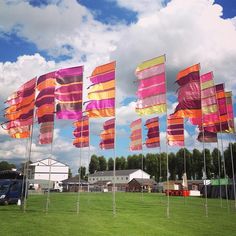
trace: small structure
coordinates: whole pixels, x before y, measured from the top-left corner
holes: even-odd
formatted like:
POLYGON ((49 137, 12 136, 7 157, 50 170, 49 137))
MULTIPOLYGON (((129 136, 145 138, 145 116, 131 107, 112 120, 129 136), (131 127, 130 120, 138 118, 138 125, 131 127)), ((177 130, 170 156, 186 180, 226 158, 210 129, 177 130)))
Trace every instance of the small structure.
POLYGON ((68 178, 69 169, 68 165, 65 164, 53 159, 49 158, 41 160, 40 160, 31 164, 30 163, 30 167, 31 173, 29 178, 31 179, 38 180, 47 180, 56 181, 58 182, 64 180, 68 178))
MULTIPOLYGON (((150 175, 140 169, 131 169, 127 170, 116 170, 115 175, 115 182, 116 188, 115 186, 115 191, 126 191, 128 186, 128 183, 134 178, 150 179, 150 175)), ((113 171, 98 171, 93 174, 88 175, 88 182, 90 183, 91 187, 91 191, 102 191, 106 190, 108 191, 112 191, 114 177, 113 176, 113 171)))
POLYGON ((141 192, 143 188, 144 193, 145 192, 149 192, 156 191, 157 187, 157 182, 155 180, 151 179, 134 178, 128 183, 128 187, 127 190, 131 192, 141 192))
POLYGON ((62 181, 63 191, 68 192, 78 192, 78 189, 80 189, 80 192, 85 192, 89 191, 89 183, 87 181, 83 180, 79 180, 79 177, 77 176, 73 177, 72 177, 68 179, 62 181))
MULTIPOLYGON (((116 170, 115 175, 115 183, 118 184, 127 184, 134 178, 150 179, 150 175, 140 169, 131 169, 127 170, 116 170)), ((98 181, 109 181, 113 182, 113 171, 98 171, 93 174, 90 174, 88 177, 88 182, 91 184, 93 184, 97 182, 98 181)))

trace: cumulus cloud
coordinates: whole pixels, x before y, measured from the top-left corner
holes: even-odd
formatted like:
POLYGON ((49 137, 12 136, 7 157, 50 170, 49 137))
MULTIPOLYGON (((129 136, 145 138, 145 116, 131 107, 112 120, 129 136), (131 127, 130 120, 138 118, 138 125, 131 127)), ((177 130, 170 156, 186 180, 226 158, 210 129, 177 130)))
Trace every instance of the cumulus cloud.
POLYGON ((121 70, 117 70, 118 78, 123 78, 130 83, 130 87, 125 83, 117 82, 124 94, 135 94, 135 88, 132 83, 134 79, 134 71, 136 66, 143 61, 166 53, 166 64, 168 87, 172 91, 177 72, 187 67, 200 62, 201 64, 201 73, 205 73, 209 71, 214 71, 216 83, 224 81, 227 88, 233 88, 233 81, 236 70, 233 64, 236 58, 236 31, 231 19, 221 19, 222 11, 222 7, 212 2, 214 1, 198 0, 189 1, 179 0, 173 0, 167 4, 167 6, 158 11, 152 12, 149 14, 140 16, 136 24, 131 25, 123 34, 118 43, 117 48, 112 54, 113 58, 119 58, 121 70))
MULTIPOLYGON (((2 101, 22 84, 36 75, 40 75, 56 69, 85 64, 85 78, 89 76, 94 67, 112 60, 117 60, 117 123, 119 135, 123 137, 127 134, 127 143, 129 134, 125 127, 138 117, 134 110, 135 105, 134 101, 137 83, 133 83, 135 79, 134 71, 137 65, 143 61, 166 53, 166 66, 167 86, 172 95, 175 90, 174 83, 177 72, 195 63, 201 63, 202 73, 213 71, 216 83, 225 82, 226 88, 236 90, 234 79, 236 72, 235 64, 236 58, 236 34, 235 19, 222 19, 222 7, 213 1, 203 0, 173 0, 162 8, 162 1, 132 1, 117 0, 117 4, 138 13, 138 21, 129 25, 116 24, 109 25, 96 21, 90 11, 75 1, 53 1, 48 5, 34 7, 25 1, 10 1, 0 1, 0 37, 13 34, 35 44, 40 49, 55 57, 62 55, 70 56, 70 59, 58 63, 53 60, 47 60, 39 54, 19 56, 15 62, 0 62, 0 107, 4 106, 2 101), (124 99, 130 98, 129 103, 124 99)), ((66 139, 61 127, 69 126, 67 122, 62 122, 55 132, 55 141, 53 151, 53 157, 76 166, 78 162, 79 151, 72 146, 72 139, 66 139)), ((7 140, 4 132, 0 130, 0 140, 6 139, 1 144, 0 157, 9 158, 15 158, 19 155, 24 160, 24 140, 7 140)), ((49 154, 48 147, 40 147, 34 139, 32 149, 32 160, 40 159, 49 154)), ((103 120, 91 120, 93 134, 98 135, 102 128, 103 120)), ((186 132, 186 147, 200 146, 193 135, 186 132)), ((170 114, 174 109, 176 103, 169 99, 168 105, 170 114)), ((165 151, 165 133, 161 132, 161 143, 165 151)), ((87 150, 83 150, 83 163, 87 162, 87 150)), ((91 152, 98 153, 97 147, 91 147, 91 152)), ((90 83, 85 79, 84 91, 90 83)))

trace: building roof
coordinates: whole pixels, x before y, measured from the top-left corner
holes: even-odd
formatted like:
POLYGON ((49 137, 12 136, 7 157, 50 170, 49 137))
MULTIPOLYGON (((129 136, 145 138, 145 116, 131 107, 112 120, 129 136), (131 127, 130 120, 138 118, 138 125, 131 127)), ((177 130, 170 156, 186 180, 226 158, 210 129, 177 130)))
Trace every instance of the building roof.
POLYGON ((30 164, 30 166, 40 166, 38 165, 43 166, 49 166, 49 162, 51 166, 64 166, 68 167, 69 166, 65 164, 54 159, 50 158, 44 158, 46 159, 39 160, 35 162, 30 164), (49 161, 50 159, 51 163, 49 161))
POLYGON ((134 181, 135 181, 141 185, 156 185, 157 183, 155 180, 151 179, 136 178, 135 178, 131 180, 128 184, 134 181))
POLYGON ((84 180, 80 180, 79 182, 79 177, 77 176, 73 177, 72 177, 62 181, 64 185, 65 184, 74 184, 79 183, 84 184, 88 184, 88 182, 84 180))
MULTIPOLYGON (((115 173, 116 176, 127 176, 141 169, 130 169, 128 170, 116 170, 115 173)), ((111 171, 98 171, 93 174, 89 174, 89 177, 98 177, 109 176, 113 176, 113 170, 111 171)))

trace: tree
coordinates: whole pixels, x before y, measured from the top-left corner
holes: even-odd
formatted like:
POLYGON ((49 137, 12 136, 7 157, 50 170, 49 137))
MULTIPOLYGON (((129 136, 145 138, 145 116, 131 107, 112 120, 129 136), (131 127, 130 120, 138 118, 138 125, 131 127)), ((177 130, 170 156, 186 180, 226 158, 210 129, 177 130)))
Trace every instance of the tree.
POLYGON ((215 148, 214 148, 211 154, 212 158, 213 165, 212 172, 214 173, 214 177, 217 178, 222 175, 223 171, 222 173, 221 157, 221 154, 219 149, 215 148))
POLYGON ((72 177, 72 173, 70 167, 68 173, 68 178, 71 178, 72 177))
POLYGON ((115 162, 116 166, 116 170, 121 170, 121 160, 118 156, 116 159, 116 164, 115 162))
POLYGON ((107 168, 107 162, 105 158, 103 157, 105 156, 100 156, 98 157, 99 165, 99 170, 101 171, 105 171, 107 168))
POLYGON ((176 160, 177 159, 174 153, 170 153, 168 156, 169 162, 169 169, 170 175, 169 179, 171 180, 175 180, 176 178, 177 171, 176 160))
POLYGON ((92 155, 91 158, 89 165, 89 173, 92 174, 96 171, 99 170, 99 164, 98 157, 96 155, 92 155))
POLYGON ((200 151, 196 149, 193 149, 192 164, 192 171, 193 169, 192 174, 194 179, 202 179, 203 173, 202 174, 203 164, 203 159, 200 151))
POLYGON ((108 170, 113 170, 113 166, 114 164, 113 158, 109 158, 108 161, 108 170))
POLYGON ((123 170, 127 169, 127 165, 126 158, 124 158, 123 156, 120 158, 121 162, 121 170, 123 170))
POLYGON ((12 168, 16 168, 14 164, 11 164, 6 161, 1 161, 0 164, 0 171, 5 170, 11 170, 12 168))
POLYGON ((157 173, 158 169, 157 156, 158 155, 149 153, 145 155, 147 156, 145 158, 146 162, 146 169, 147 173, 151 175, 151 177, 155 177, 156 181, 158 178, 158 171, 157 173))
POLYGON ((83 181, 84 179, 85 181, 86 171, 86 167, 82 166, 78 169, 78 173, 83 181))

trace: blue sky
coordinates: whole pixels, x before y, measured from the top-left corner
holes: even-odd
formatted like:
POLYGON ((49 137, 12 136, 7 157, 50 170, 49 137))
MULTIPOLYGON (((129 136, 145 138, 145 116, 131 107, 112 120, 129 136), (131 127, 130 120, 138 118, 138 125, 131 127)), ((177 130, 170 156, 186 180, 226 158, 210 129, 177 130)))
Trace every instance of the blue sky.
MULTIPOLYGON (((131 154, 128 149, 129 123, 138 118, 134 111, 134 106, 136 86, 134 72, 136 66, 140 62, 166 53, 167 60, 166 67, 169 112, 173 111, 176 104, 174 81, 178 71, 201 61, 202 73, 213 70, 216 83, 225 82, 226 88, 235 91, 236 87, 234 80, 236 71, 234 63, 236 59, 236 5, 234 1, 220 0, 213 1, 203 0, 193 0, 189 1, 179 0, 166 1, 156 0, 139 1, 113 0, 73 0, 69 1, 61 0, 48 0, 38 1, 23 1, 1 1, 0 6, 0 103, 0 107, 3 108, 3 100, 23 83, 35 76, 60 68, 81 65, 85 65, 85 78, 90 74, 94 67, 112 60, 117 60, 117 120, 118 124, 117 137, 117 156, 126 156, 131 154)), ((72 147, 72 133, 73 128, 70 121, 57 121, 56 127, 53 157, 71 165, 77 166, 79 150, 72 147)), ((0 140, 2 149, 0 153, 0 160, 5 159, 23 161, 25 140, 10 140, 4 132, 0 130, 0 140)), ((99 135, 104 120, 91 120, 92 138, 91 153, 95 153, 109 157, 113 156, 113 151, 102 151, 98 149, 99 135)), ((201 148, 200 144, 195 141, 196 136, 195 128, 186 123, 186 146, 190 148, 197 147, 201 148)), ((50 147, 40 147, 37 143, 37 128, 36 126, 32 158, 36 160, 48 155, 50 147)), ((162 150, 165 150, 164 140, 165 116, 161 116, 162 150)), ((83 150, 84 155, 83 163, 88 164, 87 150, 83 150)), ((84 87, 90 85, 86 79, 84 87)), ((176 147, 170 150, 177 151, 176 147)), ((149 117, 144 117, 143 122, 149 117)))

